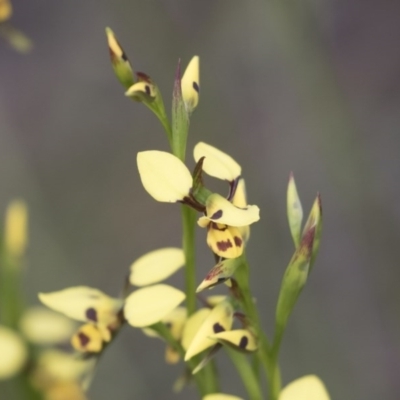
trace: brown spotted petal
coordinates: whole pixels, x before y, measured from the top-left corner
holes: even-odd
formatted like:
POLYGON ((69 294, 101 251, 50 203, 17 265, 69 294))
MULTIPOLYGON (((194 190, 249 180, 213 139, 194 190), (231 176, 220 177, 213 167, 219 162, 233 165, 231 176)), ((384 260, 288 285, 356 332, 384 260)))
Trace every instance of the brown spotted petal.
POLYGON ((93 324, 88 323, 80 327, 78 331, 73 335, 71 341, 72 347, 76 350, 81 352, 85 352, 96 353, 101 351, 103 347, 103 339, 102 334, 98 327, 93 324))
POLYGON ((60 291, 48 293, 39 293, 39 300, 48 307, 78 321, 97 323, 103 325, 113 324, 117 318, 116 316, 123 304, 123 300, 112 298, 108 296, 99 290, 94 288, 82 286, 68 288, 60 291))
POLYGON ((207 288, 210 288, 220 283, 224 282, 228 279, 233 276, 234 273, 241 263, 241 259, 235 258, 237 259, 227 259, 220 262, 211 269, 208 273, 203 281, 199 286, 195 292, 199 292, 207 288))
POLYGON ((153 100, 156 96, 156 89, 155 87, 152 83, 148 82, 142 81, 136 83, 129 87, 129 88, 125 93, 126 97, 131 97, 139 101, 147 100, 149 101, 153 100))
POLYGON ((182 334, 182 338, 181 342, 184 349, 187 350, 197 333, 199 329, 205 320, 211 313, 211 308, 201 308, 189 317, 186 322, 182 334))
MULTIPOLYGON (((243 178, 240 178, 238 181, 235 192, 233 196, 231 201, 234 206, 241 208, 246 208, 247 206, 247 197, 246 193, 245 182, 243 178)), ((248 226, 243 226, 238 228, 240 232, 242 238, 245 244, 248 242, 250 235, 250 227, 248 226)))
POLYGON ((208 227, 207 240, 208 245, 214 253, 221 257, 230 259, 239 257, 243 253, 244 243, 241 234, 240 229, 237 227, 220 224, 214 223, 216 222, 211 222, 208 227))
POLYGON ((233 317, 234 309, 229 301, 223 301, 214 308, 202 324, 191 342, 185 356, 185 361, 187 361, 199 353, 216 344, 216 339, 210 339, 210 336, 220 332, 230 330, 233 322, 233 317))
POLYGON ((208 219, 219 224, 224 224, 238 227, 250 225, 260 219, 258 206, 250 205, 245 208, 239 208, 235 206, 221 195, 214 193, 207 198, 206 203, 206 215, 208 219))
POLYGON ((252 333, 248 330, 244 329, 235 330, 220 332, 209 337, 214 339, 223 344, 231 346, 237 350, 247 352, 253 352, 258 348, 256 339, 252 333))

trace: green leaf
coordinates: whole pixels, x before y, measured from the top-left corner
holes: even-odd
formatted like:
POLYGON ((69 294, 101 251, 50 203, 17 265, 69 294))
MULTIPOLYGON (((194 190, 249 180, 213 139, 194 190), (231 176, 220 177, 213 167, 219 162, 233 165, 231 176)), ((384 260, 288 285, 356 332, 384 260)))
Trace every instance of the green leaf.
POLYGON ((179 158, 184 161, 185 157, 186 147, 189 125, 189 116, 182 96, 181 83, 180 60, 179 60, 177 69, 173 91, 172 106, 172 148, 173 154, 179 158))
POLYGON ((303 212, 301 202, 297 190, 293 174, 292 172, 290 175, 287 191, 287 213, 291 234, 296 248, 299 246, 301 238, 301 227, 303 216, 303 212))

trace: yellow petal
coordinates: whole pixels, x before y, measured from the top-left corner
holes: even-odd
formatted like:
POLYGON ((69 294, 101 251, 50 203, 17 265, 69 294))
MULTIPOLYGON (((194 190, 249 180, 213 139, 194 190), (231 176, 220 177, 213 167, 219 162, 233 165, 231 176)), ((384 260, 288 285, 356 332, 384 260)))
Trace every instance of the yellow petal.
POLYGON ((28 212, 25 202, 18 200, 14 200, 8 205, 6 213, 4 238, 6 250, 13 256, 18 257, 22 256, 25 250, 27 242, 27 234, 28 212))
POLYGON ((188 318, 185 325, 183 330, 181 343, 184 349, 187 350, 193 339, 198 331, 200 327, 211 312, 211 309, 207 308, 202 308, 197 311, 188 318))
POLYGON ((183 329, 185 325, 187 317, 187 311, 186 307, 177 307, 165 317, 161 321, 166 324, 169 329, 174 339, 179 340, 182 335, 183 329))
POLYGON ((279 400, 329 400, 330 398, 328 393, 323 383, 317 376, 313 375, 309 375, 298 379, 292 382, 285 387, 280 393, 279 400))
POLYGON ((99 329, 94 325, 89 323, 80 327, 78 331, 72 336, 71 343, 72 347, 76 350, 82 352, 89 352, 96 353, 101 351, 103 346, 103 340, 102 335, 99 329))
POLYGON ((225 295, 211 295, 213 296, 208 296, 206 299, 207 304, 212 307, 214 307, 219 303, 227 299, 227 296, 225 295))
POLYGON ((216 333, 228 330, 231 328, 233 321, 233 313, 234 311, 232 305, 227 300, 218 304, 211 312, 200 327, 190 344, 185 356, 185 362, 194 356, 206 349, 216 344, 216 340, 210 339, 210 336, 216 333))
POLYGON ((21 338, 15 331, 4 326, 0 326, 0 381, 8 379, 20 372, 27 360, 28 355, 26 347, 23 340, 21 338))
POLYGON ((236 227, 211 222, 209 225, 207 235, 207 243, 213 252, 221 257, 232 259, 239 257, 243 252, 244 242, 241 236, 240 230, 236 227))
POLYGON ((165 356, 165 360, 167 363, 172 365, 178 363, 180 359, 180 355, 178 351, 176 350, 171 346, 167 345, 166 347, 165 356))
POLYGON ((254 205, 250 205, 245 208, 240 208, 236 207, 226 199, 221 196, 221 195, 214 193, 207 198, 206 203, 206 215, 210 220, 219 224, 224 224, 237 227, 249 225, 259 220, 259 208, 254 205))
POLYGON ((139 286, 143 286, 159 282, 169 277, 184 265, 185 259, 183 250, 179 248, 163 248, 148 253, 136 260, 131 266, 130 282, 134 285, 139 286))
POLYGON ((22 333, 30 342, 41 345, 45 345, 61 343, 69 340, 76 329, 76 324, 68 318, 64 316, 40 306, 29 308, 23 315, 20 321, 20 328, 22 333))
POLYGON ((243 399, 236 396, 224 394, 222 393, 212 393, 214 394, 210 394, 203 397, 202 400, 243 400, 243 399))
POLYGON ((186 297, 183 292, 170 286, 163 284, 156 285, 140 289, 133 292, 126 300, 124 310, 125 317, 130 325, 137 327, 145 327, 151 325, 160 321, 182 302, 186 297))
POLYGON ((204 228, 208 227, 209 223, 210 225, 210 220, 206 217, 205 216, 201 216, 198 220, 197 222, 200 227, 204 228))
POLYGON ((236 189, 231 201, 234 206, 241 208, 246 208, 247 206, 247 197, 245 184, 245 180, 242 178, 240 178, 237 183, 236 189))
POLYGON ((251 352, 257 350, 258 345, 256 339, 252 333, 248 330, 244 329, 236 329, 238 330, 224 331, 210 336, 211 339, 215 339, 224 344, 230 344, 235 348, 242 351, 251 352))
POLYGON ((199 82, 199 56, 194 56, 189 63, 184 73, 181 81, 182 97, 186 105, 188 112, 192 112, 197 105, 199 100, 200 83, 199 82))
POLYGON ((47 350, 41 353, 38 360, 38 367, 53 380, 62 381, 76 381, 91 371, 95 363, 95 359, 84 359, 74 354, 52 349, 53 350, 47 350))
POLYGON ((99 290, 93 288, 81 286, 64 289, 60 291, 48 293, 39 293, 39 300, 48 307, 65 315, 71 318, 79 321, 100 323, 106 325, 114 323, 118 312, 121 308, 123 304, 122 300, 109 297, 99 290))
POLYGON ((1 0, 0 3, 0 22, 6 21, 7 20, 11 17, 12 13, 12 6, 9 0, 1 0))
POLYGON ((230 182, 233 181, 241 175, 241 166, 230 156, 214 147, 203 142, 200 142, 195 146, 194 151, 194 156, 196 163, 201 159, 199 158, 205 157, 203 164, 203 170, 209 175, 219 179, 225 180, 230 182))
POLYGON ((142 81, 136 83, 129 87, 129 88, 125 93, 126 96, 136 98, 134 99, 141 100, 142 98, 141 96, 145 96, 143 98, 154 98, 156 95, 156 91, 154 85, 148 82, 142 81))
POLYGON ((147 192, 156 200, 162 202, 176 202, 182 200, 188 195, 192 185, 192 178, 190 172, 182 161, 170 153, 159 151, 146 151, 144 152, 139 152, 137 156, 137 163, 142 183, 147 192))

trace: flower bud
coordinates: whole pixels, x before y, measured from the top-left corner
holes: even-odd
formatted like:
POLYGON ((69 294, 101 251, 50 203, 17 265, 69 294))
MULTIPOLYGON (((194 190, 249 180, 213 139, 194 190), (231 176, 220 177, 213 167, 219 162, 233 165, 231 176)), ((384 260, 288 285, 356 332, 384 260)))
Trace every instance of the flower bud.
POLYGON ((199 99, 200 86, 199 83, 199 56, 194 56, 189 63, 185 71, 181 80, 182 97, 187 109, 188 113, 191 113, 196 107, 198 103, 199 99))

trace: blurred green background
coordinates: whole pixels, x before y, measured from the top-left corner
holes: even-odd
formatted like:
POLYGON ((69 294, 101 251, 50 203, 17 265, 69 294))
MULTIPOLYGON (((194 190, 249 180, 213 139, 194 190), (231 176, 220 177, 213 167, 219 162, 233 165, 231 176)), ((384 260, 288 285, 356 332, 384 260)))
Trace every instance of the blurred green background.
MULTIPOLYGON (((37 304, 36 293, 82 284, 96 287, 113 296, 119 293, 131 262, 147 251, 163 246, 180 246, 179 207, 154 202, 142 188, 136 168, 136 152, 148 149, 167 150, 167 141, 157 120, 147 109, 126 99, 110 67, 104 29, 108 25, 115 31, 136 71, 146 72, 159 84, 169 109, 175 67, 179 56, 185 65, 195 53, 201 56, 201 101, 192 119, 188 153, 188 164, 193 167, 192 146, 202 140, 231 154, 243 167, 250 203, 261 206, 261 221, 253 226, 248 250, 252 271, 252 285, 267 333, 272 334, 273 314, 282 275, 293 251, 286 215, 285 195, 289 172, 293 170, 306 213, 318 191, 322 194, 324 221, 322 244, 316 266, 296 308, 284 340, 281 362, 284 383, 313 372, 324 380, 334 400, 398 399, 400 391, 399 370, 400 307, 398 247, 400 242, 400 136, 400 52, 398 48, 400 3, 388 0, 286 1, 220 1, 148 0, 83 1, 15 0, 13 23, 33 39, 35 46, 30 55, 18 54, 1 41, 0 48, 0 211, 14 196, 26 198, 31 213, 26 292, 28 302, 37 304)), ((146 338, 140 331, 127 327, 102 359, 90 392, 90 399, 197 399, 195 392, 187 389, 175 398, 170 389, 181 368, 165 366, 162 342, 146 338)), ((224 355, 217 356, 225 392, 244 396, 243 386, 224 355)), ((198 229, 198 282, 214 263, 205 245, 205 231, 198 229)), ((171 280, 180 285, 183 279, 179 275, 171 280)))

